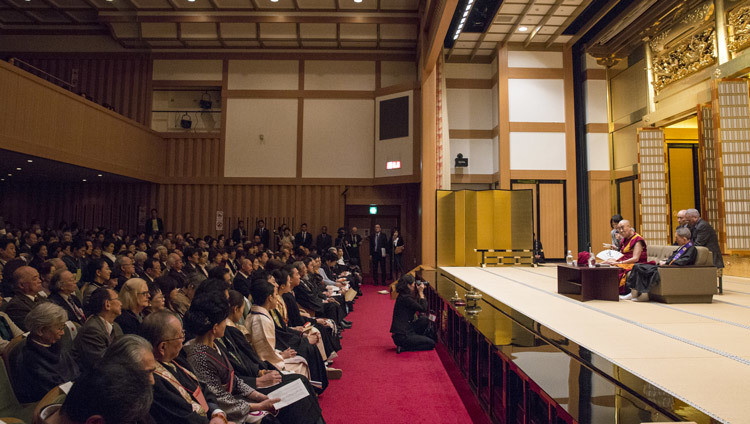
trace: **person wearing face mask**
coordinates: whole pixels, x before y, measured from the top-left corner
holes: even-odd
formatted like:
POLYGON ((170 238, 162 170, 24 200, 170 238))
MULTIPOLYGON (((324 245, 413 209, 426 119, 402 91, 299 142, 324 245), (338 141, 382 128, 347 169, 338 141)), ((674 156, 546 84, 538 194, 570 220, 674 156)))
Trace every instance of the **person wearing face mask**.
POLYGON ((29 331, 29 337, 12 351, 10 358, 11 377, 14 382, 14 390, 20 403, 36 402, 42 399, 50 390, 58 385, 75 379, 79 374, 79 369, 69 351, 65 350, 59 342, 64 333, 64 327, 68 317, 64 309, 50 302, 46 302, 36 306, 25 318, 25 324, 29 331))

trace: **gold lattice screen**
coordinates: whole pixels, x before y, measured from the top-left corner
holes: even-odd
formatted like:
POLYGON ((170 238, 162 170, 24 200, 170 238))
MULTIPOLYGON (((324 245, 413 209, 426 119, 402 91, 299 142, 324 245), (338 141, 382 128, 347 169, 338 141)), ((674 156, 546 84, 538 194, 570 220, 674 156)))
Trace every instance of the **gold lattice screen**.
POLYGON ((648 128, 638 130, 639 195, 640 201, 640 234, 651 244, 660 245, 669 244, 669 205, 667 191, 667 176, 664 132, 660 129, 652 129, 648 128))
POLYGON ((717 80, 714 99, 714 111, 716 115, 716 138, 718 205, 720 221, 719 230, 724 250, 750 250, 750 227, 747 222, 750 217, 750 96, 747 79, 727 79, 717 80))
POLYGON ((714 128, 712 108, 710 104, 699 106, 698 111, 698 118, 700 147, 701 187, 702 194, 701 199, 701 209, 703 217, 712 227, 718 231, 719 227, 718 192, 716 161, 716 152, 714 128))

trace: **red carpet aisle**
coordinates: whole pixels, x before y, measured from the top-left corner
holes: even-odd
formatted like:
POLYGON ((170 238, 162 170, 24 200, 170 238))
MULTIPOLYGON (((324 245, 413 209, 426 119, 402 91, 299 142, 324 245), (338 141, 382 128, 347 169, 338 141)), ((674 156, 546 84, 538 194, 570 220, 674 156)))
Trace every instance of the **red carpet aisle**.
POLYGON ((384 287, 365 285, 361 288, 365 294, 356 301, 355 309, 347 318, 354 322, 353 328, 345 331, 343 341, 343 350, 332 366, 343 369, 343 379, 332 381, 320 400, 327 424, 367 424, 458 423, 465 424, 473 422, 456 391, 436 352, 407 352, 397 355, 389 333, 393 303, 389 296, 375 293, 384 287))

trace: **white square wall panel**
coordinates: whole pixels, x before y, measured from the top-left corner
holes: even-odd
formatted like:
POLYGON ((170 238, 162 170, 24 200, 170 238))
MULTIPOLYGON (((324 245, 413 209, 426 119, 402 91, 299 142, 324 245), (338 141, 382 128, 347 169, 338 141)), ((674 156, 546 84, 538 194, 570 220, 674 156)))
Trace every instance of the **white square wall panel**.
POLYGON ((237 89, 276 90, 296 90, 299 86, 299 61, 293 60, 229 60, 228 83, 228 89, 237 89))
POLYGON ((551 79, 508 79, 509 95, 509 114, 511 122, 565 122, 565 105, 564 84, 563 80, 551 79))
POLYGON ((488 89, 447 89, 448 118, 449 128, 454 129, 490 130, 494 127, 493 123, 492 90, 488 89))
POLYGON ((373 159, 374 151, 373 144, 375 135, 374 124, 374 100, 361 99, 305 99, 304 104, 303 123, 303 147, 302 176, 317 178, 373 178, 373 159))
POLYGON ((529 133, 512 132, 510 135, 510 168, 513 170, 566 170, 566 156, 565 133, 529 133))
POLYGON ((508 51, 508 66, 512 68, 516 67, 521 68, 563 68, 563 56, 562 52, 527 51, 526 51, 508 51))
POLYGON ((220 60, 153 60, 153 80, 188 81, 194 80, 207 81, 221 81, 223 72, 223 62, 220 60))
POLYGON ((229 98, 227 104, 225 162, 225 177, 259 177, 263 178, 282 177, 294 178, 296 174, 297 128, 298 99, 235 99, 229 98))
POLYGON ((586 105, 586 123, 608 123, 607 110, 607 82, 604 80, 587 80, 585 83, 586 105))
POLYGON ((587 151, 588 171, 610 171, 609 135, 605 133, 590 133, 586 135, 587 141, 587 151))
POLYGON ((323 61, 307 60, 304 65, 305 85, 305 90, 375 90, 375 61, 323 61))

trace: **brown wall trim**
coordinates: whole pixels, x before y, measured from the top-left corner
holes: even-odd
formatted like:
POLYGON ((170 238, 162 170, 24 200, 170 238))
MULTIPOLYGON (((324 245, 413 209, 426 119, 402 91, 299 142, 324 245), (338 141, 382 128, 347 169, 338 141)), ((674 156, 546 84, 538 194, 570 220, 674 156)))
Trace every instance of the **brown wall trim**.
POLYGON ((193 139, 191 140, 200 139, 216 139, 221 138, 221 132, 210 132, 202 133, 186 131, 187 132, 160 132, 159 135, 166 139, 171 139, 175 138, 180 139, 193 139))
POLYGON ((508 46, 504 45, 498 49, 497 55, 498 77, 498 82, 497 86, 498 94, 498 157, 499 171, 500 175, 498 180, 500 189, 511 189, 510 152, 510 121, 508 104, 510 104, 508 82, 508 46))
POLYGON ((578 241, 578 221, 574 218, 578 215, 577 200, 576 159, 575 142, 576 138, 575 129, 575 107, 574 100, 575 94, 573 67, 573 59, 572 48, 567 47, 563 49, 564 84, 565 100, 565 111, 566 129, 565 133, 566 149, 566 193, 567 201, 566 205, 567 213, 567 217, 568 249, 575 251, 579 250, 578 241))
POLYGON ((510 170, 510 178, 515 180, 518 179, 547 180, 561 180, 566 179, 567 171, 563 170, 510 170))
POLYGON ((585 73, 585 80, 606 80, 606 70, 604 69, 588 69, 585 73))
POLYGON ((378 97, 407 91, 416 90, 419 88, 419 84, 416 80, 412 82, 404 83, 377 89, 374 93, 374 97, 378 97))
POLYGON ((304 133, 303 129, 304 115, 304 99, 298 99, 297 126, 297 135, 296 158, 296 178, 302 178, 303 162, 303 145, 304 133))
POLYGON ((494 135, 493 134, 493 130, 473 130, 453 129, 449 129, 449 137, 452 139, 492 139, 494 135))
POLYGON ((508 51, 554 51, 563 52, 563 46, 558 44, 559 45, 555 45, 547 46, 543 43, 532 43, 527 46, 523 43, 517 42, 510 42, 506 44, 508 51))
POLYGON ((494 174, 451 174, 451 183, 458 184, 491 184, 495 181, 494 174))
POLYGON ((184 52, 174 52, 152 53, 152 59, 168 59, 177 60, 181 59, 190 60, 200 59, 207 60, 225 59, 230 60, 326 60, 349 61, 375 61, 379 60, 388 61, 397 61, 416 62, 416 55, 412 53, 392 53, 388 54, 366 53, 351 53, 323 52, 319 53, 281 52, 276 53, 272 52, 212 52, 202 53, 186 51, 184 52))
POLYGON ((491 79, 480 79, 458 78, 446 78, 446 88, 451 89, 491 89, 495 85, 495 81, 491 79))
POLYGON ((222 87, 222 81, 216 80, 217 81, 209 80, 184 80, 180 81, 162 80, 153 80, 152 83, 153 88, 195 88, 212 87, 210 88, 222 87))
POLYGON ((586 124, 586 133, 608 133, 609 131, 609 124, 603 123, 588 123, 590 124, 586 124))
POLYGON ((508 68, 508 79, 563 79, 563 68, 508 68))
POLYGON ((609 171, 589 171, 588 173, 590 181, 591 180, 603 180, 608 181, 610 180, 611 172, 609 171))
POLYGON ((225 98, 275 98, 279 99, 301 98, 305 99, 318 98, 359 99, 373 99, 375 96, 375 91, 367 91, 323 90, 227 90, 225 94, 225 98))
POLYGON ((374 178, 298 178, 294 177, 284 178, 240 177, 175 177, 155 178, 154 181, 165 185, 169 184, 186 185, 335 185, 368 186, 414 183, 420 182, 419 178, 412 175, 398 176, 374 178))
POLYGON ((566 123, 554 123, 532 122, 509 122, 510 132, 557 132, 561 133, 565 132, 566 128, 566 123))
POLYGON ((492 63, 492 62, 495 57, 494 55, 486 56, 481 56, 461 55, 451 55, 449 59, 445 61, 448 63, 473 63, 488 64, 492 63))

